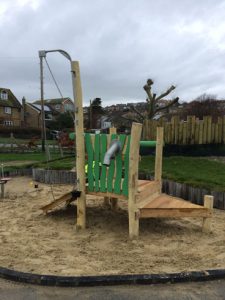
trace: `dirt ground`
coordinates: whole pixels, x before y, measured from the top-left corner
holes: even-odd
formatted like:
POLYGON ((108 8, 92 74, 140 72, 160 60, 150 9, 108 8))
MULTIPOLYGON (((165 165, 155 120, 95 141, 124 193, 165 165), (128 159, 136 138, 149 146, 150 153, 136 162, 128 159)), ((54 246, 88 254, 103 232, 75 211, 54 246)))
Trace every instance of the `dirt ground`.
MULTIPOLYGON (((88 225, 85 231, 76 231, 74 226, 76 221, 75 214, 76 207, 72 205, 67 208, 58 209, 47 215, 43 214, 39 207, 52 201, 53 197, 50 186, 42 184, 36 189, 31 179, 27 177, 16 177, 6 184, 6 196, 0 203, 0 266, 27 272, 46 274, 69 275, 79 275, 151 273, 177 272, 218 268, 225 268, 225 211, 215 210, 213 220, 213 234, 206 234, 201 232, 202 220, 185 218, 180 220, 170 219, 146 219, 140 221, 140 239, 131 241, 128 237, 128 223, 127 212, 122 209, 113 211, 103 203, 103 199, 99 198, 88 197, 87 219, 88 225)), ((70 185, 57 185, 52 188, 55 198, 72 189, 70 185)), ((126 205, 123 201, 122 208, 126 205)))

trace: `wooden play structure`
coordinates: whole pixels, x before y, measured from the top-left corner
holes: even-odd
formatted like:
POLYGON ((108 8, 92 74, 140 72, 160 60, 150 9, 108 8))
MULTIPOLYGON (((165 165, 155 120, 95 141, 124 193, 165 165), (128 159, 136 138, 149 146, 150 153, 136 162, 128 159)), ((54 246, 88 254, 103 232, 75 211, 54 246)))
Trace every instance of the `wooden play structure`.
POLYGON ((42 208, 46 212, 52 209, 63 202, 70 202, 77 198, 77 228, 86 228, 86 195, 89 194, 97 196, 102 196, 106 199, 111 199, 115 208, 118 201, 123 200, 127 201, 128 214, 129 220, 129 235, 131 239, 139 235, 139 222, 141 218, 168 218, 197 217, 203 218, 203 231, 210 231, 210 219, 212 216, 213 200, 213 196, 205 196, 204 202, 204 206, 196 205, 182 199, 170 196, 162 193, 162 162, 163 140, 163 128, 157 127, 157 133, 155 167, 155 175, 153 181, 143 180, 138 180, 139 148, 142 129, 142 125, 137 123, 133 123, 130 135, 117 135, 115 132, 110 134, 83 134, 83 120, 82 97, 79 69, 78 62, 71 62, 74 83, 75 115, 76 149, 77 190, 75 194, 69 193, 63 196, 42 208), (85 152, 87 157, 87 176, 85 173, 85 152))

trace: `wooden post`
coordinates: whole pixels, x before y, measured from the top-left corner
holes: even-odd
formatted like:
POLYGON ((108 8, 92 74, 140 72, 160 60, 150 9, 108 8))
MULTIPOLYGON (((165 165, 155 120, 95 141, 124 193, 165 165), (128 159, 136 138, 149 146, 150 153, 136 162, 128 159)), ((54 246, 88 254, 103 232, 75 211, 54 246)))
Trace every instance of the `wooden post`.
MULTIPOLYGON (((210 233, 212 231, 211 226, 211 218, 203 218, 203 222, 202 231, 208 233, 210 233)), ((213 204, 214 198, 213 196, 205 195, 204 198, 204 207, 209 208, 207 209, 213 210, 213 204)))
POLYGON ((159 182, 160 184, 160 191, 161 189, 162 181, 161 176, 162 178, 162 163, 163 145, 163 129, 162 127, 158 127, 157 130, 157 142, 156 147, 155 164, 155 180, 159 182))
POLYGON ((139 233, 139 214, 138 216, 139 211, 136 206, 136 201, 138 181, 138 175, 139 153, 139 147, 141 135, 142 128, 142 124, 137 123, 133 123, 132 125, 131 134, 130 146, 129 169, 129 174, 128 193, 129 197, 128 198, 128 204, 129 226, 129 234, 130 238, 138 237, 139 233))
POLYGON ((77 200, 77 221, 76 228, 78 229, 80 228, 85 229, 86 225, 86 197, 85 190, 86 186, 85 171, 85 151, 84 140, 83 117, 83 113, 82 92, 80 76, 79 61, 72 61, 71 64, 73 91, 75 107, 75 123, 76 145, 76 160, 77 184, 77 189, 82 192, 80 196, 77 200))

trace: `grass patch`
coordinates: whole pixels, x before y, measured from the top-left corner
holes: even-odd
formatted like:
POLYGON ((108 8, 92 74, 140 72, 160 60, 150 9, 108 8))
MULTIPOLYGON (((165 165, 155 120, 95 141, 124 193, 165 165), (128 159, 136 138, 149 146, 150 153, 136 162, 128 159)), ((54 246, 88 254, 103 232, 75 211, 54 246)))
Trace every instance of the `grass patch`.
MULTIPOLYGON (((27 145, 32 139, 31 138, 29 139, 30 138, 27 139, 15 138, 15 140, 12 140, 12 143, 15 143, 15 141, 19 144, 23 144, 27 145)), ((0 144, 11 144, 11 140, 10 137, 0 137, 0 144)), ((51 140, 47 140, 47 144, 49 145, 53 145, 57 144, 57 141, 52 139, 51 140)), ((35 142, 37 145, 41 145, 42 143, 41 139, 39 139, 35 142)))
MULTIPOLYGON (((46 154, 42 152, 36 152, 32 153, 1 153, 0 156, 0 162, 4 162, 15 161, 38 161, 36 162, 42 161, 46 161, 46 154)), ((60 157, 60 154, 58 153, 51 153, 51 159, 55 159, 60 157)))
MULTIPOLYGON (((172 180, 177 182, 189 184, 191 186, 204 188, 208 190, 219 191, 225 191, 225 164, 220 162, 208 160, 208 159, 192 157, 173 156, 171 157, 164 157, 163 162, 163 178, 172 180)), ((58 170, 71 170, 75 165, 75 156, 72 156, 58 159, 59 154, 52 155, 52 159, 57 159, 49 163, 43 162, 47 159, 44 153, 26 153, 24 154, 1 154, 0 163, 2 162, 19 160, 24 161, 23 166, 10 166, 9 169, 17 169, 31 166, 26 164, 26 161, 36 161, 32 166, 41 168, 48 168, 58 170)), ((139 171, 154 174, 154 156, 143 156, 139 164, 139 171)))
MULTIPOLYGON (((165 157, 163 160, 163 178, 173 180, 177 182, 184 183, 191 185, 191 186, 204 188, 209 190, 220 191, 225 191, 225 164, 223 163, 207 160, 209 159, 202 159, 190 157, 181 157, 174 156, 172 157, 165 157)), ((140 171, 151 173, 153 174, 154 170, 154 157, 142 157, 139 167, 140 171)))
POLYGON ((50 161, 48 164, 44 162, 43 163, 39 163, 35 164, 35 167, 42 168, 48 168, 56 170, 71 170, 74 166, 75 168, 75 156, 71 156, 73 157, 67 157, 59 159, 60 160, 50 161))

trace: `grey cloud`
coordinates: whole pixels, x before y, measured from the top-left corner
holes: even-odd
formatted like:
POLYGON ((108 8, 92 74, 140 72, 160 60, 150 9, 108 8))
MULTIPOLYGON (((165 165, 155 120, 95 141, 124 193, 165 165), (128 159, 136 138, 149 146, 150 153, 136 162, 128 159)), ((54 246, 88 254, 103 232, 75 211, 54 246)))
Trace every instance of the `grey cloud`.
MULTIPOLYGON (((39 1, 39 6, 35 11, 29 4, 22 6, 17 6, 15 1, 4 1, 8 6, 8 10, 0 22, 0 28, 5 47, 0 49, 0 69, 1 85, 10 88, 20 100, 23 95, 30 100, 34 100, 40 97, 39 82, 38 50, 62 48, 70 53, 73 59, 80 61, 83 92, 85 102, 94 97, 102 97, 104 105, 114 102, 145 100, 145 94, 142 87, 149 76, 155 80, 154 90, 158 93, 164 90, 171 84, 177 85, 174 95, 179 95, 181 99, 189 101, 201 94, 209 91, 220 98, 225 97, 224 83, 225 79, 224 70, 225 58, 225 25, 223 13, 225 6, 225 1, 187 0, 180 1, 176 0, 163 1, 135 0, 128 1, 122 0, 107 1, 99 0, 93 1, 51 0, 49 1, 39 1)), ((65 96, 72 96, 70 71, 68 62, 58 54, 49 54, 47 58, 65 96)), ((45 98, 60 97, 45 67, 45 98)))

